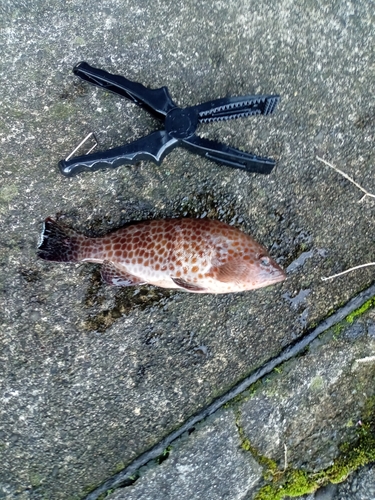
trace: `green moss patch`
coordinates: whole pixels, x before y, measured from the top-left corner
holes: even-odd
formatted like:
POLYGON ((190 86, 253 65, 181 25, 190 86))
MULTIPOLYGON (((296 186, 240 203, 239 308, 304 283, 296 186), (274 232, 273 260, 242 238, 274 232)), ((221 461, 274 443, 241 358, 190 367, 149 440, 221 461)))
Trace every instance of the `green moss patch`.
POLYGON ((375 297, 372 297, 372 298, 365 302, 362 306, 355 310, 346 317, 346 321, 349 323, 353 323, 355 319, 356 318, 375 306, 375 297))
POLYGON ((251 452, 254 457, 266 469, 264 477, 271 482, 260 489, 256 495, 254 500, 281 500, 287 497, 297 497, 314 492, 319 488, 330 483, 339 483, 345 480, 351 472, 375 460, 375 396, 368 399, 363 415, 363 419, 358 424, 358 437, 355 443, 346 443, 341 446, 341 454, 335 461, 333 465, 317 473, 311 473, 306 471, 288 468, 284 471, 277 469, 276 464, 273 460, 261 456, 242 435, 240 429, 240 436, 243 443, 242 447, 251 452))

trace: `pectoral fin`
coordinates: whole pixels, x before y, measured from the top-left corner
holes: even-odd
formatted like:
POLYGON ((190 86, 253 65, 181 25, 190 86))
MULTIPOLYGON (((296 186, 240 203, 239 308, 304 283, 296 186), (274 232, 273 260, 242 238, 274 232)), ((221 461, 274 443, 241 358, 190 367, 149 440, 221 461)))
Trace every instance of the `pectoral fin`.
POLYGON ((102 279, 109 285, 121 287, 139 285, 146 283, 136 276, 130 274, 120 268, 115 266, 112 262, 108 261, 104 261, 102 265, 101 272, 102 279))
POLYGON ((243 261, 239 259, 235 259, 228 262, 216 268, 214 273, 215 279, 221 282, 226 283, 233 282, 237 282, 242 279, 243 279, 246 274, 246 267, 243 262, 243 261))
POLYGON ((205 288, 198 285, 194 283, 190 283, 180 278, 174 278, 172 277, 173 282, 180 287, 186 289, 187 291, 194 292, 205 292, 206 290, 205 288))

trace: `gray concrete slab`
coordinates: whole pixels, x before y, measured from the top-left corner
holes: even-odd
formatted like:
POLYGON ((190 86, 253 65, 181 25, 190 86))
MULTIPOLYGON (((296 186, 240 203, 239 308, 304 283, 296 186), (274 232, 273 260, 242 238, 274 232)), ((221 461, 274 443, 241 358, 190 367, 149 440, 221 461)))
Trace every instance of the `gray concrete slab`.
POLYGON ((0 171, 0 279, 1 452, 0 490, 4 498, 81 498, 252 371, 373 281, 371 267, 331 282, 322 282, 320 277, 374 259, 373 230, 374 203, 357 204, 360 192, 335 172, 316 161, 316 153, 333 162, 373 192, 375 83, 373 9, 369 2, 303 2, 296 6, 285 0, 277 5, 266 0, 256 2, 157 2, 149 4, 123 0, 112 2, 3 1, 1 7, 0 135, 2 147, 2 167, 0 171), (217 297, 164 292, 146 287, 138 291, 112 290, 101 284, 97 266, 49 265, 36 259, 35 250, 44 217, 58 214, 72 227, 95 237, 130 220, 184 215, 207 216, 236 224, 264 244, 285 268, 305 252, 313 252, 291 273, 284 284, 250 293, 217 297), (281 93, 282 101, 277 114, 270 119, 245 119, 202 127, 202 135, 278 160, 278 167, 270 177, 262 177, 218 166, 181 149, 173 152, 159 168, 150 163, 66 179, 59 175, 56 162, 67 155, 89 131, 96 131, 103 149, 143 136, 158 126, 146 113, 131 104, 76 81, 70 70, 80 59, 153 87, 167 86, 179 105, 189 105, 217 97, 250 93, 281 93))
POLYGON ((212 418, 207 419, 203 426, 198 426, 192 434, 183 437, 174 444, 167 459, 161 465, 145 470, 134 486, 122 489, 110 496, 112 500, 135 499, 174 499, 209 498, 213 500, 226 499, 244 499, 244 493, 252 489, 259 480, 261 473, 261 467, 252 456, 245 452, 240 446, 241 442, 235 422, 236 418, 233 411, 220 412, 212 418))
MULTIPOLYGON (((279 370, 278 382, 269 380, 260 395, 256 395, 241 406, 241 425, 246 436, 261 455, 272 457, 281 469, 284 465, 286 444, 289 467, 317 471, 328 468, 340 453, 340 446, 343 442, 352 439, 358 429, 356 424, 361 418, 366 400, 374 395, 375 359, 375 338, 368 335, 368 323, 364 321, 346 327, 335 339, 333 330, 326 334, 329 341, 322 345, 322 339, 318 339, 311 344, 307 354, 290 362, 279 370)), ((371 327, 375 324, 372 320, 368 320, 371 327)))
MULTIPOLYGON (((345 498, 371 499, 374 482, 373 469, 371 465, 353 473, 344 484, 331 484, 329 477, 336 483, 331 471, 335 466, 339 472, 339 458, 349 454, 342 449, 345 443, 351 443, 350 449, 359 448, 358 437, 369 430, 365 418, 367 401, 374 397, 375 357, 375 337, 371 333, 375 323, 374 311, 351 323, 345 321, 328 330, 313 342, 305 355, 287 362, 262 380, 262 382, 228 404, 225 411, 218 411, 215 418, 210 417, 192 429, 193 433, 171 443, 168 456, 159 466, 154 462, 140 469, 138 479, 130 486, 118 489, 110 498, 114 500, 136 499, 140 498, 159 500, 187 496, 196 500, 210 498, 279 499, 299 496, 297 473, 304 473, 317 491, 308 496, 297 497, 306 500, 340 500, 345 498), (252 460, 246 469, 246 456, 252 460), (271 484, 272 490, 265 490, 271 484)), ((347 459, 346 468, 341 465, 341 482, 353 471, 353 465, 347 459)))

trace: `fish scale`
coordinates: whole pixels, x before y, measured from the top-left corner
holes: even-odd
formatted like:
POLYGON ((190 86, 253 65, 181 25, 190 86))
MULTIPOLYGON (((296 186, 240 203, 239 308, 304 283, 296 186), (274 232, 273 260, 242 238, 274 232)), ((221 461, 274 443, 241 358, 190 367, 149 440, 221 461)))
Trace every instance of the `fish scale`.
POLYGON ((89 262, 102 264, 102 276, 105 282, 114 286, 133 286, 147 283, 165 288, 176 288, 195 293, 228 293, 255 289, 285 280, 285 273, 270 257, 265 248, 248 235, 233 227, 216 220, 206 219, 164 219, 140 222, 121 228, 102 237, 89 238, 79 234, 47 217, 45 221, 37 256, 45 260, 68 262, 89 262))

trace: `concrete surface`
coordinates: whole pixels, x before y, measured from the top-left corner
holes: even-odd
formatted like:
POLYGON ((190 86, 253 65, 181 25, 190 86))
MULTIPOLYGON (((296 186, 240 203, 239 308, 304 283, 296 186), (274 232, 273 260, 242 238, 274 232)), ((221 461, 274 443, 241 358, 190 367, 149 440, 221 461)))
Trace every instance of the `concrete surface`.
POLYGON ((115 499, 175 498, 190 499, 194 494, 197 498, 224 499, 242 499, 245 492, 251 489, 259 480, 261 473, 261 468, 252 456, 240 448, 240 441, 235 422, 235 415, 233 411, 218 412, 214 418, 210 418, 200 429, 190 436, 186 436, 178 442, 176 451, 170 451, 169 456, 162 464, 146 471, 144 478, 138 480, 135 486, 120 491, 109 497, 115 499))
MULTIPOLYGON (((98 2, 74 0, 68 2, 4 0, 0 6, 1 50, 0 136, 2 148, 0 179, 0 346, 1 401, 0 428, 0 499, 81 499, 254 370, 373 282, 373 268, 366 268, 328 283, 319 278, 374 259, 374 204, 370 199, 358 205, 361 194, 355 186, 315 159, 317 154, 341 168, 374 193, 375 54, 374 35, 375 10, 372 2, 280 2, 206 1, 142 2, 121 0, 98 2), (35 251, 44 217, 58 216, 75 229, 95 237, 131 220, 182 215, 207 216, 235 224, 264 244, 285 268, 294 263, 284 284, 250 293, 225 296, 199 296, 144 287, 138 290, 113 290, 101 284, 98 267, 50 264, 36 260, 35 251), (276 114, 268 118, 251 118, 203 126, 201 134, 239 148, 278 159, 278 167, 268 178, 222 167, 182 150, 174 150, 159 167, 149 163, 65 179, 58 173, 57 161, 67 155, 89 131, 95 131, 103 149, 142 137, 158 126, 145 112, 119 98, 79 82, 70 71, 80 59, 155 88, 166 84, 179 105, 191 105, 217 97, 254 93, 280 93, 283 98, 276 114)), ((334 456, 335 449, 317 448, 311 458, 316 468, 334 456)), ((339 370, 327 349, 321 366, 339 370)), ((293 390, 297 407, 301 381, 297 376, 293 390)), ((371 363, 361 377, 374 380, 371 363)), ((319 428, 319 413, 316 409, 312 428, 319 428)), ((261 432, 262 424, 255 413, 251 417, 261 432)), ((355 404, 356 396, 350 396, 348 403, 355 404)))
MULTIPOLYGON (((285 363, 275 372, 264 378, 257 388, 253 387, 228 404, 225 410, 219 410, 214 418, 210 417, 177 440, 168 447, 165 460, 159 465, 154 461, 139 470, 139 477, 134 484, 120 489, 108 498, 112 500, 195 498, 228 499, 278 498, 277 496, 257 497, 264 487, 265 479, 272 474, 276 490, 284 486, 281 479, 287 469, 307 472, 313 480, 322 469, 328 471, 340 453, 340 448, 344 442, 353 442, 365 424, 361 419, 366 402, 374 393, 375 360, 367 360, 375 350, 375 316, 373 312, 350 324, 345 322, 327 331, 314 341, 305 355, 285 363), (275 469, 271 471, 270 460, 275 469)), ((331 485, 328 480, 321 478, 321 484, 329 483, 310 496, 308 500, 342 500, 347 498, 372 499, 375 485, 372 466, 350 477, 348 482, 341 485, 331 485)))

